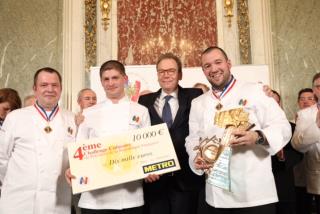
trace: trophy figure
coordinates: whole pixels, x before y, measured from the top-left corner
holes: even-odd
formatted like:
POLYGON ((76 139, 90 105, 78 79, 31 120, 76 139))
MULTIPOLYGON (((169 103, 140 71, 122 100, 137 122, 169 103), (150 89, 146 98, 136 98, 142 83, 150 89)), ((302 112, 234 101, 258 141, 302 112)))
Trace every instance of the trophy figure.
POLYGON ((198 151, 196 158, 200 157, 207 165, 212 166, 208 170, 204 170, 206 174, 209 174, 215 163, 225 148, 229 146, 230 141, 235 137, 231 134, 234 129, 238 129, 247 130, 251 129, 254 125, 249 123, 249 114, 242 109, 244 108, 238 108, 225 111, 220 111, 215 114, 214 120, 214 124, 219 127, 225 129, 223 135, 220 139, 215 135, 210 138, 200 139, 199 145, 194 147, 194 151, 198 151))
MULTIPOLYGON (((203 139, 205 140, 200 140, 199 146, 195 146, 194 150, 198 150, 198 154, 197 154, 196 158, 200 156, 205 162, 206 164, 211 166, 210 169, 212 168, 215 162, 219 156, 222 150, 220 139, 219 139, 215 136, 209 139, 207 138, 203 139)), ((209 173, 209 170, 205 170, 206 173, 209 173)))

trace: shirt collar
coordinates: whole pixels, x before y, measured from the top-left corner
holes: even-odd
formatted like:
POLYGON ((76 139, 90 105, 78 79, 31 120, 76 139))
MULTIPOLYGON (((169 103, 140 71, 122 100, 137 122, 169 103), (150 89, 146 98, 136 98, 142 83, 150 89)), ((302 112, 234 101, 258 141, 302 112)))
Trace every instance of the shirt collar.
MULTIPOLYGON (((118 104, 124 103, 125 102, 129 102, 130 101, 128 97, 126 96, 125 96, 119 100, 118 104)), ((105 103, 108 104, 112 104, 112 103, 111 99, 110 99, 106 97, 105 103)))
POLYGON ((159 96, 160 100, 164 99, 165 96, 170 95, 174 98, 177 99, 178 95, 178 87, 176 90, 169 94, 168 94, 162 90, 161 91, 160 98, 159 96))

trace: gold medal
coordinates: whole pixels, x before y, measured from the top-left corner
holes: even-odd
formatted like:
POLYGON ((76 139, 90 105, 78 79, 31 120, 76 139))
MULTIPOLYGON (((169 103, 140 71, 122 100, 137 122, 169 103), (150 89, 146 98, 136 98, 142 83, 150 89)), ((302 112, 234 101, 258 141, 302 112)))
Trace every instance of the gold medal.
POLYGON ((46 120, 47 124, 47 125, 44 129, 44 130, 47 134, 53 131, 52 130, 52 129, 49 124, 53 119, 55 117, 59 110, 59 108, 58 104, 57 104, 50 113, 48 110, 48 112, 36 102, 34 105, 35 108, 44 120, 46 120))
POLYGON ((221 103, 218 103, 215 108, 217 109, 215 110, 221 110, 223 106, 221 103))
POLYGON ((52 130, 53 129, 49 126, 46 126, 44 129, 44 130, 46 133, 50 133, 52 130))

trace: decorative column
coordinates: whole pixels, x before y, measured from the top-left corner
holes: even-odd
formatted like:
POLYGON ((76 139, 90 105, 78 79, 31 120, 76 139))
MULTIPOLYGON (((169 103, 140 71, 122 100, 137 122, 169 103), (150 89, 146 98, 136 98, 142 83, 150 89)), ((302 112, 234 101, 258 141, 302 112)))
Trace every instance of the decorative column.
POLYGON ((251 49, 250 32, 249 17, 248 0, 238 0, 237 3, 237 7, 238 15, 237 19, 238 19, 239 39, 240 60, 241 65, 242 64, 251 64, 251 49))
POLYGON ((96 66, 97 60, 97 7, 96 0, 85 0, 85 23, 84 27, 85 31, 85 57, 86 61, 85 68, 88 73, 91 66, 96 66))
POLYGON ((117 0, 111 0, 111 6, 109 16, 110 20, 106 30, 104 29, 103 20, 102 21, 103 16, 100 9, 100 0, 97 0, 97 8, 98 6, 97 15, 97 62, 96 66, 100 66, 105 61, 113 59, 117 59, 118 49, 118 44, 117 23, 117 0))
POLYGON ((238 30, 237 21, 236 16, 237 18, 237 14, 236 5, 238 4, 233 4, 233 17, 231 18, 230 27, 229 26, 229 20, 225 17, 227 14, 227 12, 224 7, 225 3, 225 0, 216 0, 216 6, 217 22, 218 46, 224 49, 228 55, 229 58, 234 65, 240 64, 240 60, 239 45, 238 40, 239 42, 238 30))
POLYGON ((271 83, 271 87, 276 90, 279 90, 279 82, 274 71, 273 55, 272 34, 271 29, 270 6, 270 0, 248 0, 249 6, 250 28, 251 43, 252 59, 252 64, 266 64, 269 66, 269 70, 271 83))
POLYGON ((67 109, 75 111, 77 108, 77 93, 84 87, 85 71, 84 44, 84 8, 84 4, 83 0, 79 1, 69 0, 65 0, 63 7, 63 70, 62 74, 63 82, 62 86, 63 88, 62 101, 62 105, 67 109))

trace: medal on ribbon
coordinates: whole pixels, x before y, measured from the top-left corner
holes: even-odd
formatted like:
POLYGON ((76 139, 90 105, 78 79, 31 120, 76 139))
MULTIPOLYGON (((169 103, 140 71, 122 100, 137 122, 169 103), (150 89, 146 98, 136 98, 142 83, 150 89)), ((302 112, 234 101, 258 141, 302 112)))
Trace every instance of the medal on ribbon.
POLYGON ((212 92, 215 97, 219 100, 219 103, 215 106, 216 110, 220 111, 223 107, 222 103, 221 102, 222 97, 224 97, 233 87, 236 81, 236 79, 232 76, 231 75, 231 79, 227 84, 222 91, 220 95, 218 95, 214 92, 212 92))
POLYGON ((45 109, 39 105, 38 105, 37 101, 34 105, 34 106, 43 119, 47 121, 47 124, 45 128, 44 127, 44 131, 48 134, 53 130, 50 126, 50 121, 52 121, 54 117, 55 117, 59 110, 59 106, 57 105, 53 108, 52 112, 48 115, 45 109))

